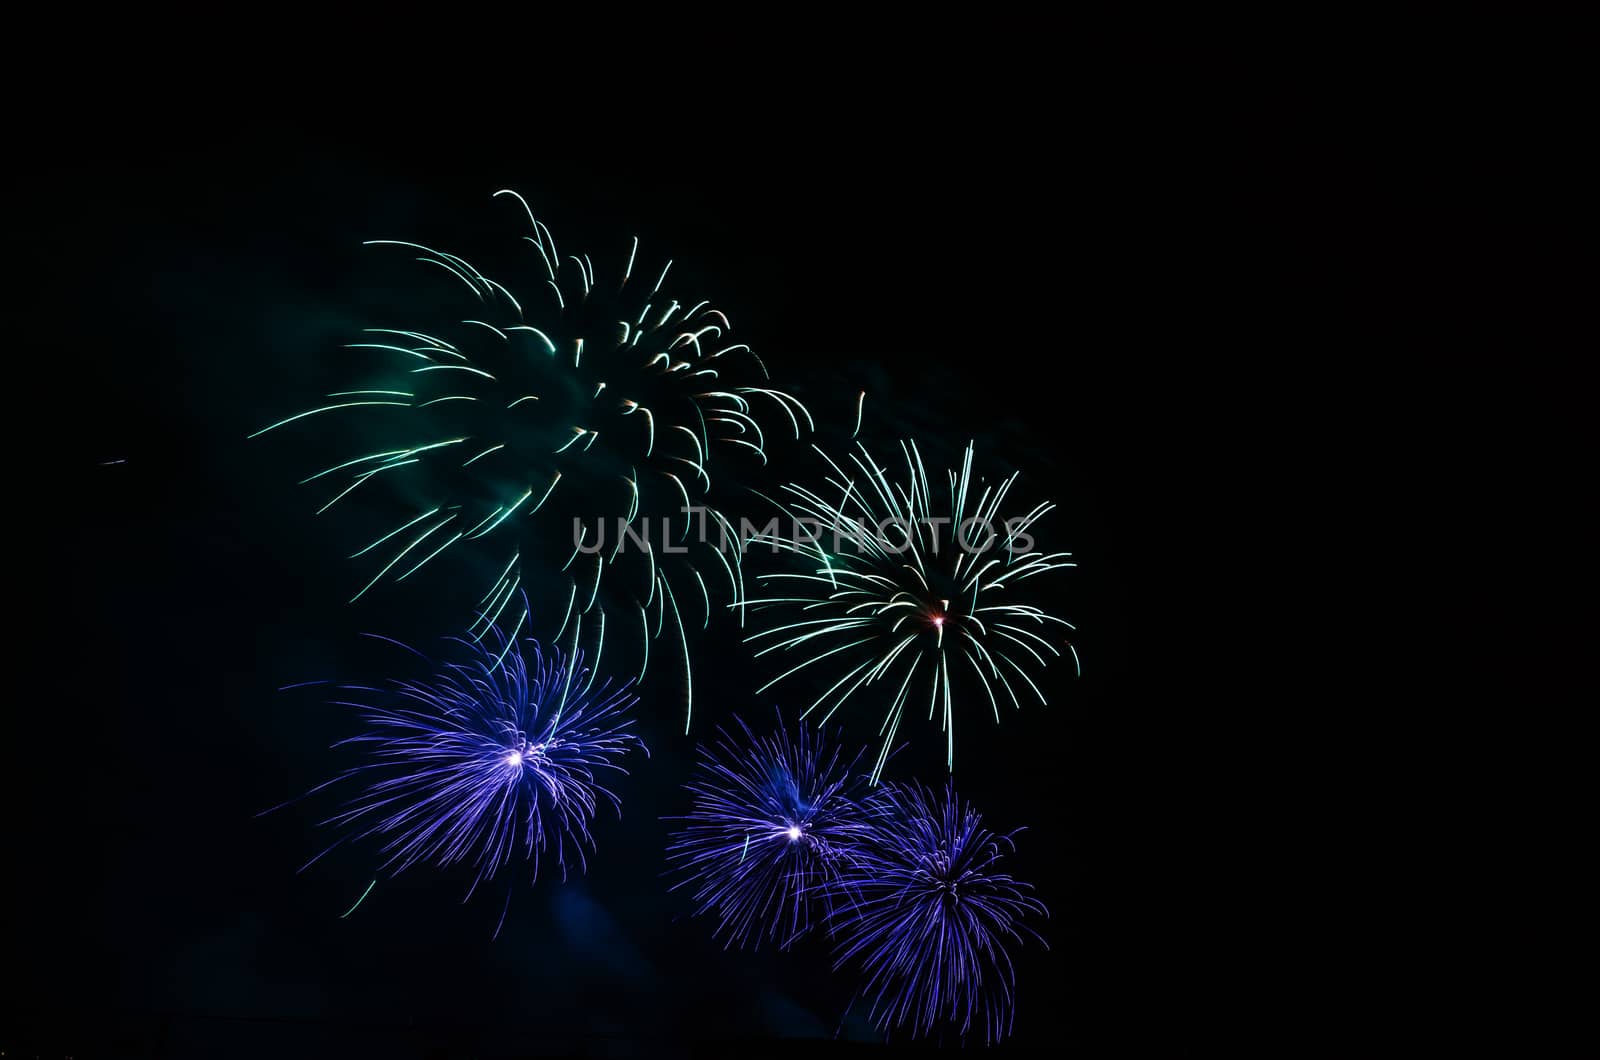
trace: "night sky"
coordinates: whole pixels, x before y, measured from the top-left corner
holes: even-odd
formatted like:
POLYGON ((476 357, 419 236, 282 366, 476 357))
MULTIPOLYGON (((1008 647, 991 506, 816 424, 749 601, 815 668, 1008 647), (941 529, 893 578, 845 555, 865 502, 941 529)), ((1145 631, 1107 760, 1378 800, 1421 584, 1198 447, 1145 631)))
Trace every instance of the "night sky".
MULTIPOLYGON (((352 731, 348 714, 277 686, 321 676, 385 676, 357 634, 372 630, 419 642, 453 631, 419 597, 396 589, 346 607, 356 574, 296 483, 304 467, 245 434, 305 402, 305 380, 351 317, 370 272, 364 238, 414 239, 468 256, 522 234, 491 192, 517 188, 565 246, 612 253, 630 238, 681 263, 785 383, 842 437, 865 388, 870 438, 916 437, 932 462, 953 459, 970 439, 993 471, 1022 470, 1022 497, 1058 502, 1039 534, 1078 557, 1053 609, 1077 624, 1082 679, 1060 662, 1047 671, 1050 705, 1006 712, 999 728, 967 704, 955 780, 997 829, 1024 827, 1014 865, 1053 912, 1019 960, 1014 1049, 1179 1050, 1208 1039, 1217 1015, 1210 982, 1234 957, 1216 895, 1217 791, 1235 783, 1207 760, 1249 646, 1234 636, 1216 570, 1277 528, 1229 514, 1237 462, 1264 441, 1213 406, 1213 395, 1274 378, 1286 281, 1266 266, 1279 234, 1241 205, 1247 193, 1272 196, 1277 163, 1224 171, 1217 158, 1237 145, 1196 114, 1147 109, 1136 127, 1020 92, 1034 125, 865 109, 838 123, 787 110, 759 134, 713 123, 631 140, 470 114, 410 126, 389 113, 105 123, 41 150, 19 210, 37 295, 27 357, 53 386, 12 400, 48 406, 49 427, 19 443, 43 455, 27 539, 11 553, 45 602, 7 750, 15 756, 7 959, 16 1042, 78 1055, 647 1055, 737 1041, 752 1050, 873 1051, 876 1038, 820 939, 787 953, 724 951, 663 877, 668 814, 683 812, 693 745, 736 714, 763 723, 799 693, 750 694, 762 682, 732 627, 697 643, 695 731, 683 737, 675 668, 653 665, 638 712, 653 755, 618 784, 624 817, 600 816, 587 875, 542 877, 516 899, 496 941, 494 897, 460 903, 467 877, 420 868, 381 884, 350 919, 339 918, 372 877, 370 847, 294 871, 327 842, 315 801, 257 817, 349 764, 327 745, 352 731)), ((914 722, 900 775, 943 780, 937 727, 914 722)))

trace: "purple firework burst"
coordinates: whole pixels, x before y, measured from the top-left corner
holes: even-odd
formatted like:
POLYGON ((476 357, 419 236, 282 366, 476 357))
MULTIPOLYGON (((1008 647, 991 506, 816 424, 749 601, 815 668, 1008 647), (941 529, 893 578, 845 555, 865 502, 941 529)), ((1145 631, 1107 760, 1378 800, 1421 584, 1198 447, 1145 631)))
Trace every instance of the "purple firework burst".
POLYGON ((350 830, 334 846, 371 837, 381 840, 382 868, 396 874, 424 861, 442 868, 466 862, 476 870, 469 894, 517 857, 532 862, 530 881, 537 878, 540 858, 551 847, 564 879, 569 852, 586 869, 585 850, 595 846, 589 828, 602 798, 620 812, 620 799, 601 782, 605 771, 627 772, 618 762, 632 748, 646 749, 623 715, 637 700, 628 681, 614 688, 608 679, 597 686, 580 652, 569 658, 556 648, 542 650, 536 642, 500 639, 494 630, 483 642, 448 637, 463 649, 464 660, 439 666, 423 681, 393 680, 388 687, 338 686, 361 697, 333 701, 356 709, 368 731, 337 744, 364 747, 369 760, 328 783, 360 778, 367 786, 325 823, 350 830))
POLYGON ((759 740, 745 722, 736 718, 741 736, 720 728, 714 744, 700 746, 696 775, 686 786, 693 796, 691 810, 668 844, 668 860, 683 877, 673 888, 694 887, 695 915, 713 913, 720 922, 714 934, 740 946, 770 938, 784 949, 811 927, 814 903, 826 900, 853 846, 864 832, 859 794, 866 783, 855 758, 846 762, 822 733, 809 730, 802 722, 792 735, 781 720, 771 736, 759 740))
POLYGON ((872 835, 856 849, 837 883, 831 926, 836 942, 836 968, 859 957, 867 981, 861 993, 872 997, 872 1017, 881 1031, 909 1025, 912 1037, 925 1035, 938 1024, 949 1023, 965 1035, 977 1020, 991 1043, 1011 1033, 1015 976, 1007 945, 1030 937, 1044 944, 1043 938, 1021 921, 1032 914, 1049 915, 1027 885, 1004 872, 1003 858, 1014 849, 1012 834, 1000 835, 982 827, 980 815, 960 801, 949 783, 941 793, 915 783, 878 788, 864 806, 872 835))

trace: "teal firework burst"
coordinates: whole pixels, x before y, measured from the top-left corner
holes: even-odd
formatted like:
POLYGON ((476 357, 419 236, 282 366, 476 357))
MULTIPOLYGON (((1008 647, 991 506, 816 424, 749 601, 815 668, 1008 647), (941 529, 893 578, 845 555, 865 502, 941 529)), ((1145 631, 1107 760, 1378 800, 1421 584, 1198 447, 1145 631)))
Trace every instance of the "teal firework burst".
MULTIPOLYGON (((349 452, 301 481, 323 492, 318 514, 367 496, 391 513, 380 534, 352 554, 365 568, 350 600, 359 600, 387 581, 401 584, 470 550, 496 575, 476 607, 475 639, 497 624, 508 605, 537 580, 537 614, 549 617, 548 641, 587 645, 597 664, 604 655, 608 630, 636 646, 641 679, 649 665, 650 643, 666 633, 678 641, 685 669, 687 730, 693 695, 686 627, 711 620, 713 586, 738 604, 744 595, 740 555, 709 544, 734 532, 711 498, 713 471, 740 459, 764 463, 774 430, 798 438, 814 426, 801 401, 767 384, 766 367, 747 344, 732 341, 728 316, 708 301, 672 297, 671 261, 645 266, 634 238, 619 272, 605 278, 588 255, 561 254, 552 235, 515 192, 502 191, 528 225, 522 246, 528 290, 517 293, 459 256, 405 241, 373 241, 378 251, 415 257, 429 283, 408 304, 406 320, 368 330, 346 348, 372 366, 369 373, 310 407, 251 434, 339 422, 364 439, 367 451, 349 452)), ((344 444, 344 434, 333 432, 328 445, 344 444)))
POLYGON ((766 533, 758 540, 796 555, 806 569, 759 575, 762 591, 747 601, 758 618, 774 620, 746 639, 761 646, 755 653, 786 665, 760 692, 803 673, 823 673, 828 686, 803 712, 823 711, 823 724, 847 703, 869 700, 883 711, 882 748, 871 777, 876 782, 906 712, 926 702, 930 721, 937 716, 945 738, 947 766, 953 769, 957 698, 979 695, 999 722, 1002 702, 1018 708, 1023 697, 1047 701, 1036 677, 1051 660, 1069 656, 1076 671, 1078 655, 1067 634, 1075 628, 1050 610, 1060 597, 1043 576, 1075 566, 1070 553, 1037 551, 1031 530, 1055 505, 1043 502, 1022 513, 1006 515, 1016 474, 988 485, 973 473, 973 447, 967 448, 959 471, 951 469, 936 490, 914 443, 902 443, 904 475, 893 476, 858 442, 853 453, 837 462, 818 449, 828 467, 823 490, 788 483, 776 503, 789 515, 794 534, 766 533))

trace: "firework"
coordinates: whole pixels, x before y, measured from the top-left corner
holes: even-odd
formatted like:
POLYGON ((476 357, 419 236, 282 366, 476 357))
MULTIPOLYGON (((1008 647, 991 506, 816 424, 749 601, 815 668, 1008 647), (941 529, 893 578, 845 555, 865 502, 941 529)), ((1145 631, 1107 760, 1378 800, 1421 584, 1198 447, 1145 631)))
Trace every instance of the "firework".
POLYGON ((1001 700, 1020 708, 1020 694, 1046 699, 1031 673, 1067 651, 1077 668, 1077 651, 1062 633, 1075 627, 1027 598, 1035 577, 1075 565, 1067 552, 1035 552, 1030 529, 1055 506, 1044 502, 1021 516, 1001 516, 1017 474, 989 486, 973 477, 973 447, 967 447, 960 471, 948 471, 948 490, 933 491, 915 443, 902 443, 906 476, 893 480, 860 443, 842 466, 816 449, 830 467, 827 496, 802 485, 786 484, 780 505, 802 531, 791 537, 768 533, 757 539, 809 561, 810 570, 760 575, 763 588, 772 592, 745 601, 762 612, 793 612, 795 619, 760 630, 746 639, 763 644, 756 656, 802 657, 762 687, 761 692, 820 662, 843 672, 804 712, 825 708, 823 723, 855 695, 887 703, 881 731, 882 748, 871 775, 876 783, 907 707, 927 701, 929 717, 940 714, 948 767, 954 769, 954 678, 981 689, 998 723, 1001 700))
POLYGON ((524 246, 534 289, 519 296, 457 255, 402 241, 375 241, 381 251, 415 257, 439 287, 413 302, 407 321, 371 330, 346 348, 372 367, 359 383, 328 394, 326 401, 264 427, 250 437, 287 427, 310 429, 330 418, 358 425, 371 450, 348 455, 301 480, 327 497, 318 512, 374 493, 395 512, 382 533, 351 556, 370 566, 352 602, 385 580, 406 581, 430 564, 475 549, 497 575, 479 603, 478 640, 535 577, 559 570, 561 589, 548 611, 563 617, 548 640, 591 638, 597 660, 604 650, 607 625, 636 645, 643 679, 651 641, 670 629, 681 643, 691 718, 692 688, 685 628, 699 610, 705 626, 714 610, 706 581, 723 582, 735 603, 743 596, 739 555, 705 545, 708 525, 724 540, 733 528, 709 501, 713 470, 735 452, 766 464, 769 435, 812 429, 810 413, 791 395, 766 385, 766 367, 747 344, 731 342, 729 317, 706 301, 669 297, 671 261, 646 271, 634 239, 618 278, 602 279, 589 255, 560 255, 552 235, 515 192, 501 191, 529 225, 524 246))
POLYGON ((482 641, 451 637, 463 659, 443 665, 422 681, 395 680, 383 688, 340 684, 334 703, 355 708, 365 731, 340 743, 363 749, 366 761, 325 785, 360 781, 363 789, 325 823, 346 833, 308 865, 341 844, 371 838, 379 841, 383 870, 393 875, 422 863, 443 867, 466 863, 475 871, 470 893, 515 860, 530 863, 530 881, 537 878, 541 858, 552 854, 564 877, 571 857, 586 869, 585 852, 594 848, 589 826, 603 800, 620 813, 620 799, 602 783, 606 771, 625 773, 620 761, 629 750, 645 748, 623 715, 637 701, 628 682, 614 688, 608 679, 597 686, 581 655, 569 659, 558 649, 542 650, 536 642, 503 639, 494 627, 482 641))
POLYGON ((793 735, 780 720, 772 735, 758 739, 741 719, 736 734, 723 729, 711 746, 700 745, 697 772, 687 787, 693 797, 692 807, 668 847, 668 859, 683 878, 674 888, 693 887, 697 915, 711 913, 720 921, 715 934, 741 946, 768 938, 784 949, 811 927, 814 908, 823 901, 863 829, 858 798, 865 782, 854 759, 846 761, 821 732, 811 732, 802 722, 793 735))
POLYGON ((864 807, 872 835, 857 847, 835 886, 838 894, 830 924, 836 947, 836 968, 858 959, 866 982, 860 993, 871 998, 871 1016, 882 1032, 905 1026, 915 1038, 945 1024, 966 1035, 976 1021, 990 1042, 1010 1034, 1014 1013, 1015 971, 1006 947, 1030 939, 1045 942, 1023 919, 1048 913, 1026 885, 1004 872, 1003 860, 1013 849, 1012 837, 984 829, 979 815, 960 801, 948 781, 942 794, 917 784, 887 784, 875 791, 864 807))

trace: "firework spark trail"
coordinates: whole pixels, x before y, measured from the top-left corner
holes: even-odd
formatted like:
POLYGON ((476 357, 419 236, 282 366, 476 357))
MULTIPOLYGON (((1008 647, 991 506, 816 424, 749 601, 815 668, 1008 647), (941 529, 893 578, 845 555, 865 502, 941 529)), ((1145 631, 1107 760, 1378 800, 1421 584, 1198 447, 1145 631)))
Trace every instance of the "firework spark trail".
POLYGON ((973 446, 967 446, 960 470, 947 472, 947 490, 934 493, 915 442, 901 444, 906 476, 892 481, 860 442, 842 466, 813 445, 831 470, 824 481, 837 500, 797 483, 783 486, 783 499, 771 499, 795 522, 820 528, 820 533, 789 538, 765 533, 756 540, 815 563, 810 571, 763 574, 758 579, 775 595, 747 598, 742 602, 757 613, 798 612, 794 620, 756 631, 746 641, 762 645, 756 656, 801 657, 758 691, 762 692, 817 663, 829 662, 841 675, 804 712, 822 710, 824 724, 853 696, 876 691, 887 705, 880 731, 882 747, 871 776, 876 784, 907 709, 926 699, 930 721, 937 713, 945 737, 947 767, 953 769, 956 698, 951 676, 974 676, 998 723, 1002 699, 1018 709, 1022 692, 1047 701, 1031 673, 1068 650, 1077 666, 1077 650, 1052 628, 1075 629, 1072 624, 1018 597, 1018 587, 1039 575, 1076 566, 1068 552, 1033 552, 1030 529, 1055 506, 1042 503, 1023 515, 1000 518, 1017 473, 993 486, 973 477, 973 446))
POLYGON ((769 938, 785 949, 811 928, 813 911, 826 905, 832 884, 864 828, 858 799, 865 786, 856 758, 846 761, 821 733, 811 731, 802 722, 792 734, 780 717, 773 733, 759 739, 741 719, 736 733, 721 728, 713 744, 700 746, 696 773, 687 787, 693 798, 690 812, 674 832, 667 853, 673 871, 682 877, 672 889, 693 888, 695 915, 712 914, 719 921, 714 935, 741 947, 769 938))
POLYGON ((367 761, 312 790, 359 781, 363 789, 322 824, 335 826, 345 834, 302 867, 302 871, 341 845, 371 838, 379 842, 382 869, 392 876, 424 862, 442 868, 465 862, 475 869, 468 895, 518 858, 531 862, 530 882, 537 878, 541 858, 550 847, 565 879, 570 854, 583 872, 594 841, 589 827, 603 799, 620 814, 621 800, 601 782, 603 770, 626 774, 620 760, 632 749, 646 750, 624 715, 637 700, 628 681, 617 687, 608 679, 591 692, 593 678, 580 657, 542 649, 530 639, 531 661, 518 641, 491 627, 483 641, 450 637, 464 661, 439 664, 425 680, 394 680, 385 688, 336 684, 333 703, 354 708, 365 731, 336 745, 364 749, 367 761))
MULTIPOLYGON (((501 549, 492 565, 505 570, 485 594, 484 625, 492 624, 516 592, 561 564, 556 550, 569 522, 584 529, 563 569, 580 613, 652 606, 663 593, 675 604, 705 592, 704 552, 712 552, 736 607, 745 592, 739 562, 701 540, 688 556, 666 542, 664 529, 685 516, 680 545, 688 536, 691 511, 698 507, 726 531, 728 521, 709 505, 715 454, 744 452, 765 464, 772 422, 796 439, 815 426, 809 411, 792 395, 766 385, 767 369, 748 345, 729 341, 729 317, 704 299, 689 305, 662 292, 672 264, 640 274, 638 239, 633 240, 620 281, 601 282, 588 255, 559 254, 549 230, 515 191, 500 191, 526 220, 538 295, 521 300, 462 257, 403 240, 372 240, 367 244, 423 262, 464 304, 435 327, 373 328, 346 348, 376 359, 371 383, 330 393, 326 402, 276 421, 249 436, 316 423, 383 432, 388 443, 341 459, 300 480, 329 492, 318 513, 375 490, 412 508, 394 527, 353 554, 375 566, 352 602, 388 579, 398 582, 469 549, 501 549), (624 528, 635 535, 623 560, 624 528), (605 549, 605 533, 616 533, 615 548, 605 549)), ((594 654, 602 653, 605 622, 582 623, 595 632, 594 654)), ((671 626, 689 655, 681 614, 671 626)))
POLYGON ((1005 872, 1003 861, 1014 850, 1013 833, 1001 836, 983 827, 980 815, 960 800, 949 782, 941 793, 917 784, 887 784, 875 790, 863 808, 869 832, 836 880, 829 926, 835 941, 836 969, 858 960, 866 982, 860 994, 871 998, 871 1018, 884 1033, 905 1026, 914 1038, 947 1023, 965 1035, 977 1021, 990 1043, 1010 1034, 1014 1019, 1015 969, 1006 947, 1032 939, 1049 947, 1024 919, 1049 915, 1028 886, 1005 872))

